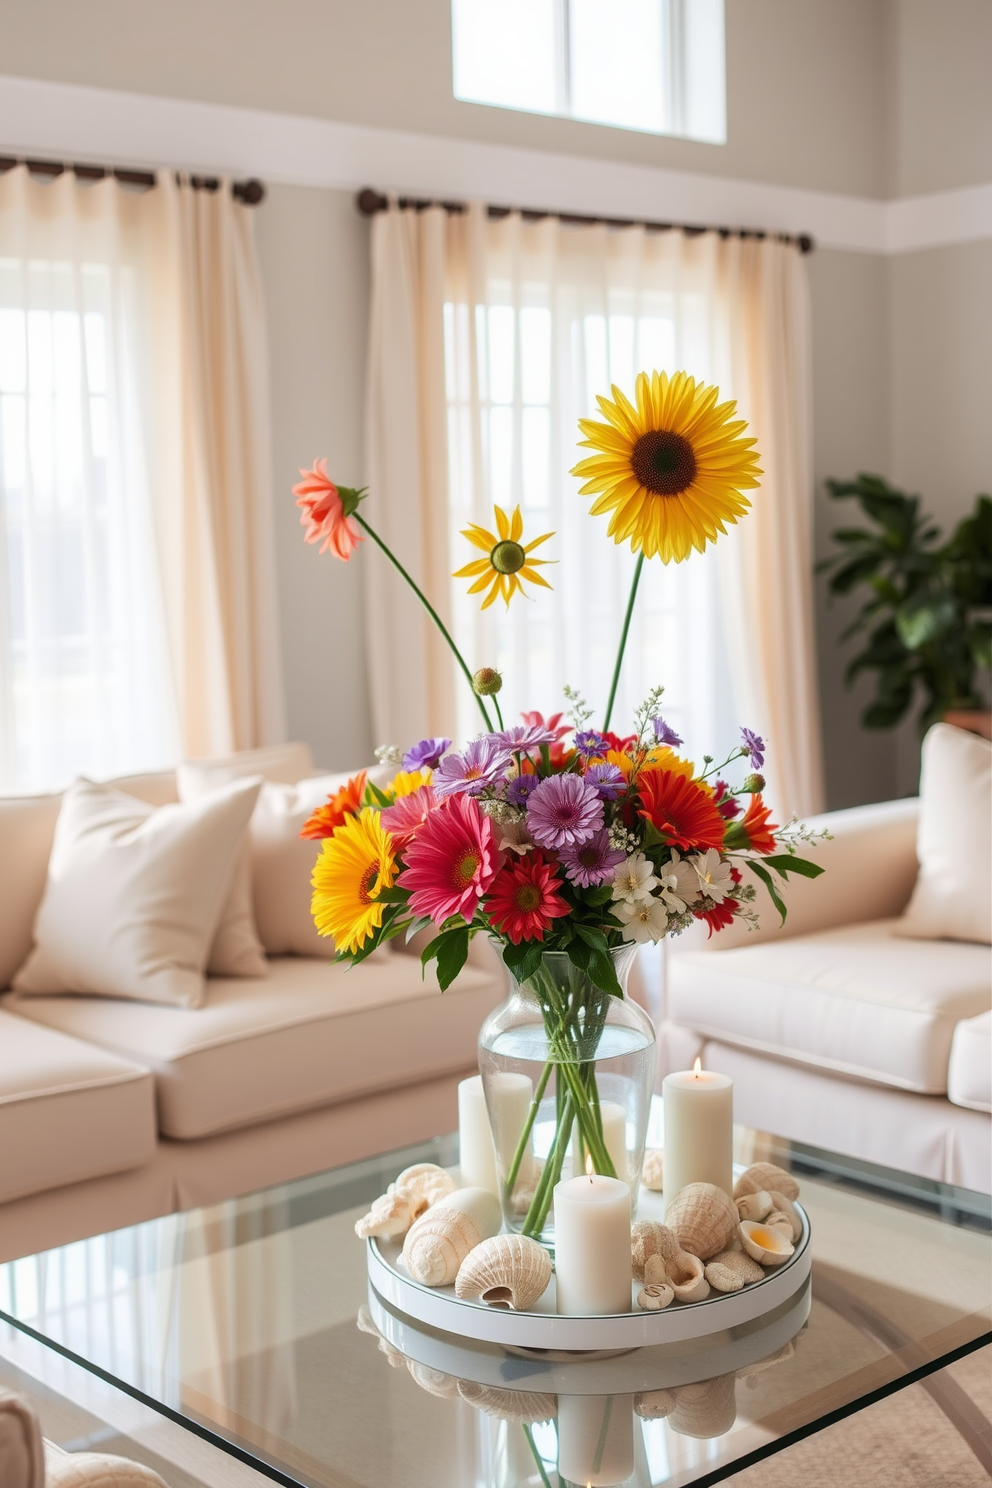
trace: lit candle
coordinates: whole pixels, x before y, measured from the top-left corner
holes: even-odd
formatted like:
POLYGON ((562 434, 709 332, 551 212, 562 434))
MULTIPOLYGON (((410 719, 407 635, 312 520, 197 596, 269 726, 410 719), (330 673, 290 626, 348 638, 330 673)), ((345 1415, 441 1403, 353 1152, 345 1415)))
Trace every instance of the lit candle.
POLYGON ((573 1315, 601 1315, 631 1312, 631 1229, 629 1185, 621 1180, 591 1173, 559 1182, 554 1189, 555 1249, 557 1313, 573 1315))
POLYGON ((710 1071, 703 1071, 697 1058, 694 1070, 668 1074, 663 1083, 664 1121, 664 1199, 666 1206, 683 1187, 696 1182, 711 1183, 732 1195, 733 1182, 733 1086, 730 1077, 710 1071))
MULTIPOLYGON (((527 1119, 533 1092, 532 1081, 525 1075, 508 1072, 497 1075, 491 1082, 492 1113, 488 1110, 481 1075, 461 1081, 458 1088, 459 1133, 459 1166, 463 1185, 484 1188, 498 1196, 500 1192, 497 1157, 504 1173, 508 1170, 527 1119)), ((526 1176, 531 1166, 528 1153, 520 1171, 526 1176)))
POLYGON ((634 1471, 633 1398, 628 1395, 606 1396, 578 1396, 558 1395, 558 1479, 587 1488, 611 1488, 626 1481, 634 1471))

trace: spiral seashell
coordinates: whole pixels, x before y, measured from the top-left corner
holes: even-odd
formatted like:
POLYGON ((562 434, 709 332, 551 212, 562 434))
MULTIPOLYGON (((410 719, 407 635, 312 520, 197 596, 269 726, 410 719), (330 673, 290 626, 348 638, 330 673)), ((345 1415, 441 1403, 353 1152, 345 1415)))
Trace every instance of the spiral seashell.
POLYGON ((657 1253, 649 1257, 645 1267, 645 1281, 648 1286, 670 1286, 676 1299, 683 1303, 702 1301, 709 1295, 710 1287, 705 1277, 703 1261, 688 1253, 677 1250, 666 1258, 657 1253))
POLYGON ((745 1219, 759 1221, 764 1220, 774 1207, 771 1197, 764 1189, 756 1192, 745 1193, 736 1199, 736 1205, 740 1219, 745 1219))
POLYGON ((674 1299, 674 1289, 666 1283, 653 1283, 642 1288, 639 1292, 637 1298, 637 1304, 642 1310, 649 1311, 661 1310, 669 1306, 674 1299))
POLYGON ((404 1170, 398 1175, 394 1187, 405 1194, 411 1202, 414 1220, 441 1199, 456 1190, 457 1185, 449 1173, 436 1164, 424 1163, 414 1165, 404 1170))
POLYGON ((761 1162, 753 1165, 744 1172, 735 1184, 733 1196, 735 1200, 745 1194, 763 1190, 771 1194, 778 1192, 791 1199, 796 1199, 799 1195, 799 1185, 791 1175, 781 1168, 771 1163, 761 1162))
POLYGON ((634 1278, 640 1281, 644 1281, 646 1260, 653 1254, 664 1254, 666 1250, 673 1252, 679 1249, 678 1243, 671 1231, 658 1221, 636 1221, 631 1230, 631 1244, 632 1270, 634 1278))
POLYGON ((386 1238, 401 1236, 435 1202, 455 1190, 455 1182, 445 1170, 434 1164, 418 1164, 404 1170, 386 1192, 375 1201, 366 1215, 356 1222, 355 1231, 360 1239, 372 1237, 386 1238))
POLYGON ((634 1411, 637 1416, 643 1419, 661 1419, 668 1416, 675 1406, 676 1400, 674 1391, 663 1389, 639 1392, 634 1399, 634 1411))
POLYGON ((459 1380, 455 1377, 412 1360, 408 1360, 408 1371, 417 1384, 428 1393, 446 1399, 459 1398, 459 1380))
POLYGON ((761 1279, 764 1273, 760 1264, 744 1252, 736 1250, 728 1250, 713 1258, 705 1267, 705 1277, 713 1289, 722 1293, 728 1293, 740 1290, 745 1285, 761 1279))
POLYGON ((406 1236, 402 1254, 407 1270, 416 1281, 431 1287, 440 1287, 453 1282, 463 1261, 472 1249, 499 1231, 501 1224, 500 1204, 494 1195, 481 1188, 465 1188, 454 1192, 440 1200, 418 1219, 406 1236))
POLYGON ((682 1249, 705 1261, 727 1248, 735 1233, 740 1220, 736 1205, 724 1191, 713 1184, 693 1183, 682 1189, 665 1208, 665 1224, 676 1236, 682 1249))
POLYGON ((557 1400, 555 1394, 514 1391, 492 1386, 487 1386, 468 1380, 460 1380, 459 1393, 470 1405, 488 1415, 505 1421, 531 1424, 557 1418, 557 1400))
POLYGON ((771 1229, 766 1225, 751 1221, 742 1221, 739 1227, 738 1234, 745 1251, 764 1267, 771 1267, 783 1264, 794 1252, 794 1248, 790 1240, 778 1230, 771 1229))
POLYGON ((773 1207, 765 1217, 765 1223, 771 1228, 782 1229, 795 1244, 802 1236, 802 1222, 793 1201, 782 1194, 777 1192, 770 1195, 773 1207))
POLYGON ((520 1235, 495 1235, 474 1248, 462 1263, 455 1281, 455 1295, 464 1300, 478 1300, 491 1307, 526 1312, 543 1294, 551 1280, 552 1266, 548 1252, 535 1240, 520 1235))
POLYGON ((644 1186, 653 1191, 659 1192, 663 1191, 663 1150, 656 1148, 649 1148, 645 1150, 641 1181, 644 1186))
POLYGON ((413 1221, 412 1205, 408 1197, 391 1185, 387 1193, 375 1200, 368 1213, 355 1223, 355 1233, 362 1240, 373 1236, 385 1238, 398 1236, 406 1232, 413 1221))
POLYGON ((736 1375, 729 1374, 709 1380, 680 1387, 676 1392, 676 1402, 669 1418, 671 1428, 679 1434, 702 1439, 707 1439, 722 1435, 731 1430, 736 1420, 736 1375))

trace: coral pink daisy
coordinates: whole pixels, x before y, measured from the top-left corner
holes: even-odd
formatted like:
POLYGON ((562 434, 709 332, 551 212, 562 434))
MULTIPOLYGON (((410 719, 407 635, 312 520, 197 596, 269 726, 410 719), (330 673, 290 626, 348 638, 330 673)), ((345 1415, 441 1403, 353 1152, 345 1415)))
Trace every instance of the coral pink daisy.
POLYGON ((307 820, 299 834, 301 838, 313 840, 328 838, 350 817, 360 810, 365 788, 367 772, 363 770, 353 777, 334 794, 329 796, 327 802, 315 810, 307 820))
POLYGON ((499 873, 488 895, 486 911, 493 926, 516 944, 523 940, 543 940, 545 929, 550 929, 553 919, 570 914, 569 905, 555 892, 561 885, 561 880, 553 876, 551 864, 537 851, 503 868, 499 873))
POLYGON ((396 851, 402 851, 423 824, 429 814, 436 809, 439 803, 431 786, 425 784, 406 796, 400 798, 391 806, 381 812, 381 825, 391 835, 396 851))
POLYGON ((301 524, 306 527, 305 541, 309 543, 321 542, 320 554, 330 549, 334 556, 347 562, 358 544, 364 539, 353 517, 346 515, 338 489, 326 474, 326 459, 315 460, 310 472, 301 468, 299 474, 305 478, 291 489, 301 510, 301 524))
POLYGON ((470 923, 479 899, 487 892, 498 872, 500 856, 493 837, 492 823, 468 796, 458 795, 450 798, 444 806, 430 812, 404 852, 407 867, 396 882, 410 893, 410 906, 415 914, 428 916, 438 926, 457 913, 470 923))

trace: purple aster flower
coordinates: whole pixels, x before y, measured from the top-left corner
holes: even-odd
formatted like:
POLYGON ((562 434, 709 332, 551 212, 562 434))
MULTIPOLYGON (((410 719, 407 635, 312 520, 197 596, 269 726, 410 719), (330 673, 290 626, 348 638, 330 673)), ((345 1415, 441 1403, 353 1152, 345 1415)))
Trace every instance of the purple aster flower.
POLYGON ((540 782, 527 802, 527 821, 529 830, 537 843, 550 850, 558 850, 566 846, 583 843, 603 826, 603 803, 596 790, 583 777, 570 773, 550 776, 540 782))
POLYGON ((741 727, 741 736, 744 748, 750 757, 752 767, 756 770, 760 770, 764 764, 764 757, 765 744, 761 737, 746 727, 741 727))
POLYGON ((538 777, 532 774, 522 774, 511 781, 507 789, 507 800, 516 807, 525 807, 528 799, 540 783, 538 777))
POLYGON ((609 747, 608 743, 602 734, 594 730, 589 730, 576 733, 574 741, 576 750, 585 757, 602 755, 606 754, 609 747))
POLYGON ((605 762, 591 766, 583 778, 594 787, 601 799, 609 801, 616 800, 625 790, 626 782, 622 771, 614 764, 605 762))
POLYGON ((495 735, 484 735, 470 743, 462 754, 454 753, 446 755, 437 768, 432 781, 432 786, 437 796, 460 794, 479 795, 482 790, 496 782, 504 773, 511 761, 511 756, 499 743, 495 735))
POLYGON ((555 743, 558 737, 555 731, 539 726, 517 725, 492 736, 505 750, 524 751, 555 743))
POLYGON ((683 740, 664 720, 661 716, 656 716, 653 720, 653 724, 656 740, 660 744, 678 748, 683 745, 683 740))
POLYGON ((435 737, 422 740, 405 753, 401 764, 405 771, 413 772, 423 769, 434 769, 438 764, 442 756, 451 744, 451 739, 435 737))
POLYGON ((611 847, 608 832, 602 828, 585 842, 564 847, 560 854, 560 860, 565 869, 566 875, 572 882, 581 887, 595 887, 613 878, 615 870, 625 858, 624 852, 611 847))

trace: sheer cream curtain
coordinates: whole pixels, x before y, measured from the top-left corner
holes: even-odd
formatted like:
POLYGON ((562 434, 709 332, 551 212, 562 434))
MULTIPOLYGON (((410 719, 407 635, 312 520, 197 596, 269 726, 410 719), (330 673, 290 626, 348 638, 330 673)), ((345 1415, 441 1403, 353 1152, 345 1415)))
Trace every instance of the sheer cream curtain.
POLYGON ((43 185, 20 166, 0 176, 0 790, 60 787, 76 772, 105 775, 166 765, 179 754, 218 753, 283 737, 269 510, 270 481, 264 316, 254 258, 250 214, 223 189, 210 196, 179 185, 169 172, 146 194, 127 192, 111 179, 84 187, 69 173, 43 185))
MULTIPOLYGON (((803 267, 794 249, 777 244, 599 226, 569 227, 552 218, 527 224, 517 215, 493 222, 477 204, 465 215, 389 210, 374 223, 371 366, 393 369, 395 396, 406 410, 401 447, 396 440, 396 407, 370 401, 370 482, 382 524, 392 519, 410 488, 375 480, 387 462, 436 445, 440 378, 436 348, 427 363, 415 329, 426 325, 433 348, 443 316, 447 475, 418 485, 417 540, 447 530, 447 548, 434 540, 446 573, 473 556, 459 533, 469 519, 491 528, 494 506, 522 505, 525 543, 548 529, 557 534, 540 552, 558 564, 543 571, 555 588, 482 612, 463 581, 446 581, 435 558, 435 595, 446 598, 457 638, 471 666, 494 664, 505 672, 504 717, 526 708, 557 709, 564 681, 584 692, 601 723, 634 558, 627 547, 615 547, 567 472, 577 458, 577 419, 596 413, 595 396, 615 382, 629 393, 640 368, 685 369, 736 397, 756 433, 765 475, 751 515, 710 551, 676 566, 646 565, 613 720, 619 730, 652 685, 666 685, 663 712, 697 756, 731 749, 741 722, 773 738, 768 773, 773 798, 785 812, 818 810, 822 800, 813 650, 808 318, 803 267), (432 269, 389 276, 390 315, 383 314, 386 245, 404 244, 404 261, 432 269)), ((378 695, 395 700, 390 737, 411 738, 405 696, 417 680, 403 645, 374 651, 378 695)), ((459 736, 477 730, 471 696, 460 683, 456 695, 459 736)), ((383 602, 378 571, 368 587, 373 614, 383 602)), ((440 727, 442 715, 427 708, 420 733, 440 727)))

